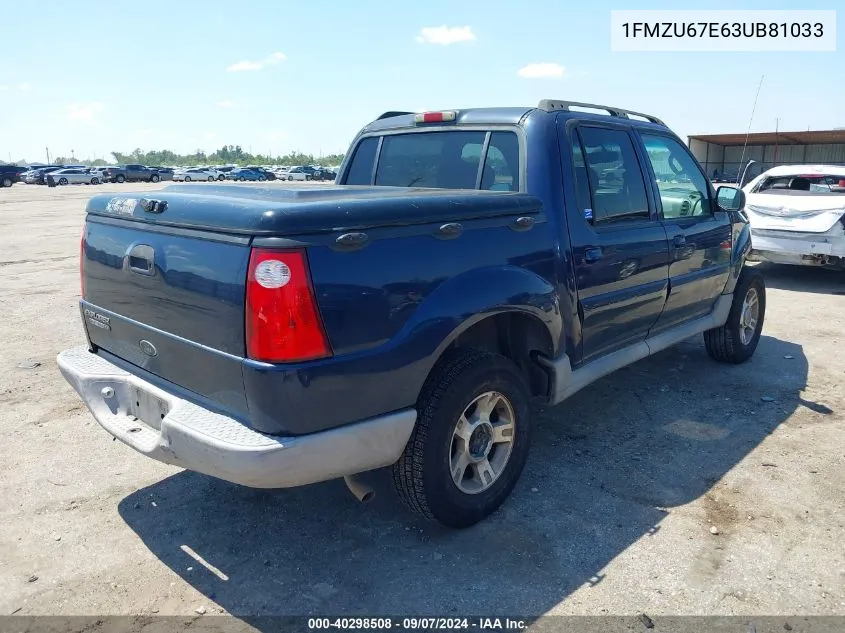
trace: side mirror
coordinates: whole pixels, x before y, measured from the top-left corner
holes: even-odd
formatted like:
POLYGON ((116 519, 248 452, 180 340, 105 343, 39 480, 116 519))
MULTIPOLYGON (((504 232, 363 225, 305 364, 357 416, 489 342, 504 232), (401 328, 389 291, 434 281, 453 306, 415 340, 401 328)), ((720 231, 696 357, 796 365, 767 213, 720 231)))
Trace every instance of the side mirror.
POLYGON ((730 211, 740 211, 745 207, 746 197, 744 191, 736 187, 726 186, 720 186, 716 191, 717 204, 723 209, 730 211))

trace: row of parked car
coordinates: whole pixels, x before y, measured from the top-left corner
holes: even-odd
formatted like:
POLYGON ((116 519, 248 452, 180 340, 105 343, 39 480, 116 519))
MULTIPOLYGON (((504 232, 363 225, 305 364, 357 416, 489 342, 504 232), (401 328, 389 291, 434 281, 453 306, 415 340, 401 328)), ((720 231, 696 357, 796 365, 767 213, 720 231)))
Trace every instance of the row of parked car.
POLYGON ((83 165, 37 165, 26 167, 14 165, 0 165, 0 186, 9 187, 18 182, 54 186, 58 185, 81 184, 97 185, 106 182, 120 183, 127 182, 158 182, 165 180, 187 182, 198 181, 270 181, 275 180, 298 181, 334 181, 337 175, 336 169, 315 166, 273 167, 257 166, 153 167, 137 164, 90 167, 83 165))

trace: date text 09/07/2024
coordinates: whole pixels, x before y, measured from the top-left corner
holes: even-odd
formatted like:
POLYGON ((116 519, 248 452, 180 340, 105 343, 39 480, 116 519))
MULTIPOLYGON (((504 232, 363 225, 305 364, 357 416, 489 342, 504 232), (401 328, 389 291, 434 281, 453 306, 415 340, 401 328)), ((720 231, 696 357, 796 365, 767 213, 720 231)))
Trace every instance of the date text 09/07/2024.
POLYGON ((421 630, 523 630, 528 624, 524 619, 490 617, 405 617, 400 620, 388 617, 352 617, 350 618, 309 618, 307 624, 309 630, 389 630, 393 629, 410 631, 421 630))

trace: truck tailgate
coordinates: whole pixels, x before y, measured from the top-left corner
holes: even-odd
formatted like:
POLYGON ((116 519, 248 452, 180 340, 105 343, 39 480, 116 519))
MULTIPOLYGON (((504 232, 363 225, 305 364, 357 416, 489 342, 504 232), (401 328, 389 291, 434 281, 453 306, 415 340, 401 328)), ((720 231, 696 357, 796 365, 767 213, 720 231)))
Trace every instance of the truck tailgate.
POLYGON ((88 216, 82 246, 83 320, 90 341, 93 345, 153 374, 204 396, 235 412, 246 413, 241 364, 244 353, 244 312, 246 271, 249 257, 248 238, 159 227, 141 223, 88 216))

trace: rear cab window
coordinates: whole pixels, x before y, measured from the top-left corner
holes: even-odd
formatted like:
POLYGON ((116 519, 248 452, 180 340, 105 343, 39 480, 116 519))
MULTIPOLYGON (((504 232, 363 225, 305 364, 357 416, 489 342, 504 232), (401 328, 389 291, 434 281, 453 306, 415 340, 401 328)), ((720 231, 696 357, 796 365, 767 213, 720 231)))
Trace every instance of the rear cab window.
POLYGON ((514 131, 467 130, 462 129, 397 133, 365 137, 356 146, 343 184, 454 189, 478 189, 496 191, 518 191, 520 186, 520 163, 519 138, 514 131))

